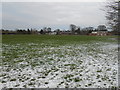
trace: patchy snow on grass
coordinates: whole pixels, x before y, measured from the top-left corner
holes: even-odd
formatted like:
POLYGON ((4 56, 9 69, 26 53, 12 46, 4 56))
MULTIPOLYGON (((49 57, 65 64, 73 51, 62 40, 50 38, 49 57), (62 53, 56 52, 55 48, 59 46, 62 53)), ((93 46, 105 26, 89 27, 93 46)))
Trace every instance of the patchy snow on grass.
POLYGON ((117 57, 118 53, 117 47, 118 48, 117 44, 105 43, 100 42, 102 43, 83 44, 58 46, 52 46, 46 45, 43 43, 40 45, 36 43, 31 43, 23 45, 23 44, 12 45, 8 45, 4 44, 2 49, 3 53, 2 60, 3 61, 1 66, 2 70, 0 74, 0 78, 3 87, 12 88, 17 87, 21 88, 23 87, 32 88, 30 87, 39 88, 48 88, 46 87, 53 88, 67 88, 65 87, 72 88, 76 88, 74 87, 81 88, 97 88, 102 87, 100 88, 106 87, 104 88, 113 87, 111 86, 117 87, 118 83, 118 55, 117 57))

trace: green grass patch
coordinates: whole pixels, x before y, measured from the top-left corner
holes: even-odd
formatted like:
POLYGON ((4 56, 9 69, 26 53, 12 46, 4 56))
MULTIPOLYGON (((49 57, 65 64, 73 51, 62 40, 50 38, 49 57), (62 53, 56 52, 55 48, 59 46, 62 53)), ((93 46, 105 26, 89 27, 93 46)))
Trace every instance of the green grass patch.
POLYGON ((89 43, 93 41, 98 41, 107 42, 105 41, 110 42, 114 42, 115 40, 111 38, 116 38, 117 40, 117 36, 93 36, 77 35, 2 35, 2 43, 7 44, 13 44, 24 43, 22 44, 27 43, 42 43, 51 44, 49 43, 61 45, 65 44, 69 44, 82 43, 89 43))

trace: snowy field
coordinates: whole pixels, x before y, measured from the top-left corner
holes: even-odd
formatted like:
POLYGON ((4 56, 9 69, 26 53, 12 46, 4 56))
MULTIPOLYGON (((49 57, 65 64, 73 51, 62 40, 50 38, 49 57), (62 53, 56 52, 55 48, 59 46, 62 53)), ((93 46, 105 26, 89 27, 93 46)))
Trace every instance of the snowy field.
POLYGON ((117 42, 108 42, 96 41, 92 41, 92 43, 79 43, 75 44, 75 43, 71 44, 55 45, 54 46, 52 41, 50 42, 49 40, 49 44, 45 42, 39 43, 36 42, 32 43, 33 42, 27 43, 29 42, 23 43, 4 43, 3 41, 1 52, 2 50, 2 54, 1 58, 2 60, 0 68, 2 70, 0 74, 0 79, 2 86, 2 87, 13 88, 20 88, 24 87, 31 88, 61 88, 101 88, 106 87, 104 88, 117 87, 118 83, 118 46, 117 42))

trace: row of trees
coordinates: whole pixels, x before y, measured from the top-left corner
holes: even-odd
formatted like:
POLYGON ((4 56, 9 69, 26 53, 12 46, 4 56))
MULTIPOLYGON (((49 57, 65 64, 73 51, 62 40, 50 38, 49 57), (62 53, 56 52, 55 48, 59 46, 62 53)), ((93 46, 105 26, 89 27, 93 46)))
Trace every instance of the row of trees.
POLYGON ((22 29, 16 29, 15 31, 11 30, 6 30, 2 29, 2 34, 37 34, 39 32, 37 30, 31 29, 26 29, 28 30, 22 29))
POLYGON ((72 35, 78 34, 83 35, 87 35, 93 31, 107 31, 106 26, 104 25, 99 25, 97 29, 94 29, 94 27, 92 27, 80 28, 80 27, 73 24, 70 24, 70 30, 63 30, 57 29, 53 31, 53 29, 52 31, 50 27, 44 27, 44 28, 40 30, 32 29, 33 28, 29 29, 25 30, 26 29, 17 29, 14 31, 6 30, 2 30, 2 34, 58 34, 56 35, 61 34, 74 34, 72 35))
POLYGON ((99 25, 95 30, 94 27, 86 27, 81 29, 80 27, 73 24, 70 25, 70 29, 73 35, 74 34, 88 34, 92 32, 93 31, 107 31, 107 29, 105 25, 99 25))

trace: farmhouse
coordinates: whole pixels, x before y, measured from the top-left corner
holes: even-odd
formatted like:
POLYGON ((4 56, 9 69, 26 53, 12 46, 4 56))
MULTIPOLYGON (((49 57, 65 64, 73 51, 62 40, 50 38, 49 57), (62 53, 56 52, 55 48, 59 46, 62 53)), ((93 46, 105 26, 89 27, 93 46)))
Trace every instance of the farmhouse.
POLYGON ((109 31, 108 33, 107 29, 105 25, 99 25, 95 31, 93 31, 88 35, 92 35, 103 36, 109 35, 109 31))
POLYGON ((104 36, 109 35, 108 32, 109 31, 94 31, 89 34, 89 35, 93 35, 96 36, 94 35, 100 36, 104 36))

